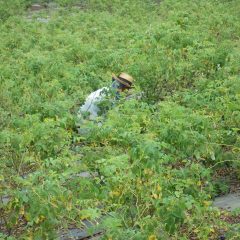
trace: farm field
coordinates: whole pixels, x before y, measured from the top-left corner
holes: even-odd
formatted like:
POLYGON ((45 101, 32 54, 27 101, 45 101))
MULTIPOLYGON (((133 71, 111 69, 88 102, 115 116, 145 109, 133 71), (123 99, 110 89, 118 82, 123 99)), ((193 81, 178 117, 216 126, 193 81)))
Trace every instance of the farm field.
POLYGON ((106 240, 195 240, 240 239, 240 208, 232 212, 219 209, 212 204, 215 197, 229 193, 234 194, 240 190, 240 0, 135 0, 129 1, 111 0, 0 0, 0 239, 15 240, 50 240, 61 239, 62 233, 74 229, 84 228, 84 223, 92 223, 87 235, 106 240), (90 121, 85 123, 88 130, 84 135, 77 132, 77 111, 90 93, 111 83, 111 73, 127 72, 135 78, 136 92, 141 92, 141 99, 120 100, 102 119, 102 127, 90 121))

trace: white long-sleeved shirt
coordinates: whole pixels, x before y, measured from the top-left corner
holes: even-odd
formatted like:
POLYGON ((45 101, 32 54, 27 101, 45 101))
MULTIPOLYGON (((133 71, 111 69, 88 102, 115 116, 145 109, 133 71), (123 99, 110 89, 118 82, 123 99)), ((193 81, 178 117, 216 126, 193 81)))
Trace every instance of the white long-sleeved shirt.
POLYGON ((95 120, 98 116, 98 114, 100 110, 98 106, 98 105, 103 99, 106 95, 106 94, 109 90, 110 89, 106 87, 102 87, 104 88, 99 89, 94 92, 93 92, 86 98, 85 103, 81 106, 79 110, 78 115, 80 118, 85 112, 89 113, 89 120, 95 120))

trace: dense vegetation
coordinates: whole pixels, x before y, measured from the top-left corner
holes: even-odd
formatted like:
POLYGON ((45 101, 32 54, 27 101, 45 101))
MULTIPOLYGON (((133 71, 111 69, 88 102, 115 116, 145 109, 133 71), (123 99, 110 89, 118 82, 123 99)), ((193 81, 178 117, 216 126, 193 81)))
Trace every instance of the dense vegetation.
POLYGON ((103 239, 204 239, 218 239, 220 232, 225 231, 229 239, 237 238, 237 232, 220 219, 220 211, 212 207, 211 199, 219 192, 211 178, 218 167, 227 165, 239 172, 240 135, 240 80, 239 73, 240 51, 240 14, 240 0, 171 0, 97 1, 57 0, 58 8, 44 10, 34 14, 28 10, 33 0, 0 0, 0 159, 0 225, 3 239, 57 239, 58 229, 81 225, 81 220, 86 219, 92 220, 101 218, 99 227, 106 230, 103 239), (117 73, 125 71, 135 76, 137 88, 144 92, 143 100, 120 101, 114 109, 110 110, 101 128, 91 123, 87 124, 91 130, 82 137, 76 131, 76 111, 90 92, 109 83, 111 72, 117 73), (84 170, 94 173, 92 178, 83 178, 76 175, 84 170), (47 18, 48 22, 40 22, 38 17, 47 18))

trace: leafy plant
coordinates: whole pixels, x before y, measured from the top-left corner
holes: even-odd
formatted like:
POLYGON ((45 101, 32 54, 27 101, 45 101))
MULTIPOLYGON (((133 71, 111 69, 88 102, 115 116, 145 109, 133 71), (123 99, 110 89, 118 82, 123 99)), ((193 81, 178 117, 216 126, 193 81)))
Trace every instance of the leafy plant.
POLYGON ((231 166, 239 175, 239 110, 240 102, 239 59, 239 1, 188 0, 143 1, 94 1, 56 0, 57 9, 47 8, 39 12, 26 11, 33 3, 47 4, 51 1, 10 0, 0 2, 0 103, 0 224, 1 238, 12 239, 58 239, 58 229, 83 226, 83 220, 99 221, 97 228, 105 230, 103 239, 217 239, 222 228, 229 229, 229 235, 234 234, 229 226, 219 219, 219 211, 212 207, 212 198, 221 186, 212 180, 212 175, 220 166, 231 166), (89 130, 79 135, 76 131, 76 113, 88 94, 101 87, 110 85, 112 72, 117 73, 122 71, 128 72, 135 77, 135 91, 143 92, 141 100, 132 99, 125 102, 124 96, 114 103, 107 101, 102 103, 107 110, 100 119, 101 127, 93 122, 82 123, 81 127, 89 130))

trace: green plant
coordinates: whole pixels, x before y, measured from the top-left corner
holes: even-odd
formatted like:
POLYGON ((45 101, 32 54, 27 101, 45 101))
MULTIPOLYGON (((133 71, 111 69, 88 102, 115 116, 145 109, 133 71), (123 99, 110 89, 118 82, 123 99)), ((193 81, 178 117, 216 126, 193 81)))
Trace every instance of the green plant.
MULTIPOLYGON (((219 219, 219 211, 212 207, 211 201, 219 186, 212 179, 212 174, 220 166, 230 166, 239 170, 239 105, 239 64, 240 56, 238 38, 240 32, 239 23, 239 1, 194 0, 190 2, 185 0, 148 1, 94 1, 57 0, 58 9, 47 9, 30 15, 25 11, 34 1, 20 0, 0 1, 0 28, 1 34, 0 51, 0 229, 2 238, 29 239, 57 239, 58 228, 81 227, 84 219, 92 220, 101 218, 100 227, 106 228, 104 239, 216 239, 222 227, 231 228, 219 219), (76 113, 88 93, 111 83, 111 72, 118 73, 125 70, 134 76, 136 89, 143 92, 143 99, 124 101, 124 97, 113 106, 107 102, 101 103, 107 105, 108 111, 99 119, 102 123, 101 127, 91 122, 86 123, 87 132, 83 136, 75 132, 76 113), (93 174, 91 178, 82 178, 80 173, 86 171, 93 174), (49 22, 40 22, 40 18, 48 18, 49 22)), ((50 1, 36 1, 43 3, 50 1)))

